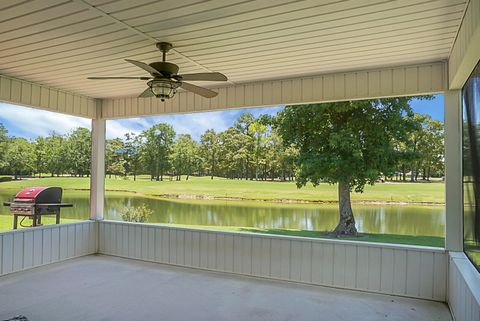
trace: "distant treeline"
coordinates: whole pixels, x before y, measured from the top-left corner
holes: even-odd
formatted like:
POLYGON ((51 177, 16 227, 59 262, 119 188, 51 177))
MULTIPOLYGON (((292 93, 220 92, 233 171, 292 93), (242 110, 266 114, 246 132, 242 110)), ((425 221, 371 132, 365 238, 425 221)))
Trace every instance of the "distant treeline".
MULTIPOLYGON (((177 135, 171 125, 164 123, 157 124, 139 134, 128 133, 123 137, 107 140, 106 149, 106 175, 127 176, 149 175, 152 180, 163 180, 167 176, 179 181, 183 175, 187 180, 190 175, 207 176, 217 176, 234 179, 275 180, 292 180, 295 176, 297 151, 295 145, 285 146, 275 127, 277 116, 263 115, 256 117, 247 112, 240 115, 231 127, 221 132, 216 132, 212 129, 205 131, 197 142, 188 134, 177 135)), ((48 174, 53 176, 60 175, 85 176, 90 175, 91 149, 91 139, 89 130, 85 128, 78 128, 66 135, 53 134, 30 141, 19 137, 9 137, 6 129, 0 123, 0 169, 2 173, 14 176, 48 174)), ((427 115, 415 114, 415 120, 418 124, 417 130, 412 133, 406 141, 392 142, 405 156, 399 166, 395 178, 401 180, 428 179, 433 176, 443 176, 444 168, 443 145, 443 123, 432 119, 427 115)))
POLYGON ((40 136, 32 141, 19 137, 9 137, 7 131, 4 126, 0 123, 0 170, 1 174, 14 175, 15 179, 21 175, 33 175, 43 173, 48 173, 52 175, 62 175, 69 174, 73 176, 88 176, 90 172, 91 154, 91 138, 90 131, 86 128, 78 128, 67 135, 60 135, 53 133, 47 137, 40 136))

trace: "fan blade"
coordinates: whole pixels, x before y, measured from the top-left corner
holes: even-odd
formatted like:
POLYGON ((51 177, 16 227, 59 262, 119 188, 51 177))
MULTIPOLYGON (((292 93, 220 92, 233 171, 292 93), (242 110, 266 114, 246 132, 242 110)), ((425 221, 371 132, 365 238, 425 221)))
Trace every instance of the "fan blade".
POLYGON ((206 98, 212 98, 218 95, 218 93, 213 91, 206 88, 201 87, 188 83, 182 82, 182 83, 181 87, 186 90, 190 91, 194 93, 202 96, 206 98))
POLYGON ((117 79, 133 79, 144 80, 148 80, 152 78, 150 77, 89 77, 86 79, 99 80, 117 79))
POLYGON ((144 98, 153 97, 154 95, 150 87, 148 88, 139 95, 138 98, 144 98))
POLYGON ((126 61, 135 65, 143 69, 153 75, 160 75, 161 73, 157 70, 149 65, 145 63, 133 60, 126 59, 125 61, 126 61))
POLYGON ((210 73, 197 73, 180 75, 182 79, 182 80, 193 81, 226 81, 228 80, 226 76, 218 72, 214 72, 210 73))

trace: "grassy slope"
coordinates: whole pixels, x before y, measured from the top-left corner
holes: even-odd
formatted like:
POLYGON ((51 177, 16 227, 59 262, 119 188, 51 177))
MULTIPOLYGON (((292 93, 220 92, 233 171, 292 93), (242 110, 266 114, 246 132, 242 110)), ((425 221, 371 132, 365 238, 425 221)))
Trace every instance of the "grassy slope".
POLYGON ((383 234, 373 234, 363 233, 355 237, 345 237, 337 238, 325 232, 304 230, 286 229, 267 229, 261 228, 241 227, 219 226, 184 225, 170 224, 163 224, 165 225, 207 229, 212 230, 220 230, 235 231, 259 233, 279 235, 297 236, 302 237, 329 239, 337 239, 367 242, 388 243, 425 246, 438 247, 444 247, 444 238, 431 236, 415 236, 405 235, 383 234))
MULTIPOLYGON (((333 202, 337 200, 337 193, 336 186, 324 184, 314 187, 309 185, 297 190, 294 182, 271 182, 236 180, 217 178, 211 180, 207 177, 191 177, 189 181, 169 181, 157 182, 144 179, 137 181, 118 179, 106 179, 106 189, 112 191, 128 191, 150 195, 189 195, 266 200, 297 200, 333 202)), ((385 183, 366 187, 364 194, 352 193, 352 201, 409 202, 444 203, 444 184, 436 183, 385 183)), ((5 182, 0 182, 0 189, 8 189, 17 190, 23 187, 34 186, 60 186, 66 189, 89 189, 89 178, 78 178, 62 177, 60 178, 47 178, 5 182)))

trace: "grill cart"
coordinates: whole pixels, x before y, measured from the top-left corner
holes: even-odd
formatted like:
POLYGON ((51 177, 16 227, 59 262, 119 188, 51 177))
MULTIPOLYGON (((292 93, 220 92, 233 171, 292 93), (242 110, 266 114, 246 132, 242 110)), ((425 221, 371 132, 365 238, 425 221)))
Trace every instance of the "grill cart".
POLYGON ((74 205, 70 203, 62 203, 62 188, 58 187, 29 187, 31 188, 26 188, 17 193, 13 201, 14 202, 4 202, 3 205, 10 207, 10 212, 13 216, 13 229, 17 229, 19 216, 23 217, 20 223, 21 227, 23 221, 27 218, 32 219, 32 225, 33 227, 42 225, 41 220, 42 215, 56 215, 56 224, 60 224, 60 209, 63 207, 71 207, 74 205))

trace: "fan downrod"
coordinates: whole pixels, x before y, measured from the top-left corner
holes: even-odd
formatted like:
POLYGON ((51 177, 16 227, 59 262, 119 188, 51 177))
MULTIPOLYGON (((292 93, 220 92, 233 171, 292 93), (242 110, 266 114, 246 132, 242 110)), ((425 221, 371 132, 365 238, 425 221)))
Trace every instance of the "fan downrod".
POLYGON ((173 45, 171 43, 165 42, 158 42, 157 44, 156 42, 156 47, 162 52, 162 56, 164 63, 166 60, 166 53, 173 48, 173 45))

